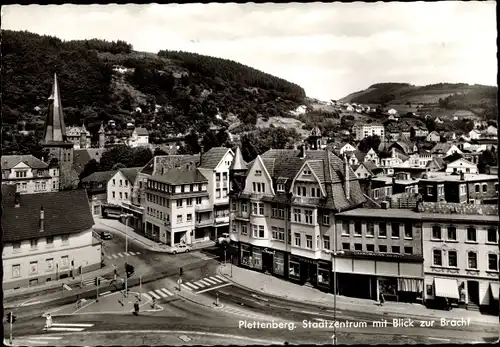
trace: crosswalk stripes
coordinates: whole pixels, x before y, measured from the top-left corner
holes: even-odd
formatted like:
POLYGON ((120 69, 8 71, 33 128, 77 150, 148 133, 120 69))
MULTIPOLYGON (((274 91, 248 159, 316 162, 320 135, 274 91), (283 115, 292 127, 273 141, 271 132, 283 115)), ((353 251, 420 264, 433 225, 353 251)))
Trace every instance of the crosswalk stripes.
MULTIPOLYGON (((82 282, 84 286, 91 285, 95 285, 95 278, 89 278, 87 279, 86 279, 82 282)), ((101 278, 100 281, 101 284, 103 284, 111 280, 107 279, 101 278)))
POLYGON ((46 328, 45 330, 50 332, 52 331, 63 332, 61 331, 74 332, 80 332, 84 330, 93 326, 95 325, 93 324, 81 323, 52 323, 50 328, 46 328))
POLYGON ((111 254, 106 256, 107 259, 115 259, 122 258, 128 256, 136 256, 142 254, 139 252, 134 252, 128 251, 130 252, 122 252, 111 254))
POLYGON ((13 346, 23 346, 44 345, 49 345, 47 344, 54 345, 56 341, 62 339, 62 336, 32 336, 30 337, 24 337, 18 338, 14 337, 13 340, 13 346))
POLYGON ((210 290, 219 288, 225 286, 232 284, 226 280, 223 276, 217 275, 215 276, 207 276, 201 279, 194 281, 183 283, 181 286, 182 288, 193 291, 199 291, 196 293, 202 293, 210 290))
POLYGON ((165 288, 161 288, 159 289, 154 289, 145 293, 142 294, 148 301, 152 301, 153 299, 158 300, 164 299, 169 297, 174 296, 174 293, 165 288))

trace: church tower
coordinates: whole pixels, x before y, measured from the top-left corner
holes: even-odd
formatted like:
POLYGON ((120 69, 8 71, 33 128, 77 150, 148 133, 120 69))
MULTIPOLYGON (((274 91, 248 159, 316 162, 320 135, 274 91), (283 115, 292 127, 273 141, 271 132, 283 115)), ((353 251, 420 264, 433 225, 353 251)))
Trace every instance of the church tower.
POLYGON ((43 148, 49 151, 48 162, 58 167, 59 171, 59 189, 69 189, 73 187, 73 171, 72 167, 73 161, 73 143, 68 141, 66 137, 66 128, 64 122, 63 112, 58 84, 57 75, 54 73, 54 79, 52 93, 48 99, 48 113, 45 125, 44 137, 42 143, 43 148))
POLYGON ((105 132, 104 127, 102 122, 100 128, 98 132, 99 138, 99 148, 105 148, 105 132))
POLYGON ((320 150, 321 148, 321 137, 322 137, 320 129, 318 127, 314 127, 311 132, 310 136, 308 137, 308 141, 312 150, 320 150))
POLYGON ((84 123, 82 123, 82 127, 80 133, 80 149, 84 149, 88 148, 87 143, 87 131, 84 123))
POLYGON ((247 166, 243 159, 241 151, 239 145, 236 149, 235 155, 233 161, 231 165, 229 174, 230 178, 230 185, 231 183, 230 189, 231 193, 236 194, 240 193, 244 190, 247 170, 247 166))

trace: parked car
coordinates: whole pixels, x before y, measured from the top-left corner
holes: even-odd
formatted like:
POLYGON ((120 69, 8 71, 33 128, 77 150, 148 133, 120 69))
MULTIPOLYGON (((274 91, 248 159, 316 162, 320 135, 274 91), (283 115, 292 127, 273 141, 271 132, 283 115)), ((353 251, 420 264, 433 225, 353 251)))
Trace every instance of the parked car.
POLYGON ((188 245, 184 244, 179 244, 173 247, 172 248, 171 253, 174 254, 188 252, 192 251, 191 250, 191 249, 188 245))
POLYGON ((112 235, 108 232, 104 232, 104 231, 100 233, 100 235, 101 239, 106 240, 112 239, 112 235))
POLYGON ((229 244, 230 242, 230 240, 229 233, 224 233, 219 237, 217 239, 217 244, 221 245, 224 244, 229 244))

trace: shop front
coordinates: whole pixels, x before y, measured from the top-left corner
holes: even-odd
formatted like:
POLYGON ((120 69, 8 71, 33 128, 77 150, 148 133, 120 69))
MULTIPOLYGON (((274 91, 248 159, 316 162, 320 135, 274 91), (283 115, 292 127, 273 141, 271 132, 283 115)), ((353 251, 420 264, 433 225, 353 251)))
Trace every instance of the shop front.
MULTIPOLYGON (((287 256, 286 252, 281 251, 270 248, 255 246, 249 245, 251 244, 240 243, 240 258, 240 266, 249 268, 281 277, 286 277, 285 267, 287 256)), ((237 247, 235 242, 234 247, 236 253, 237 251, 237 247)))
POLYGON ((316 286, 318 279, 318 261, 294 255, 289 255, 289 269, 288 278, 291 280, 301 284, 308 284, 314 286, 316 286))
POLYGON ((318 261, 317 282, 317 287, 323 291, 327 291, 330 292, 333 288, 333 283, 331 280, 331 269, 332 267, 331 262, 321 261, 322 260, 318 261))

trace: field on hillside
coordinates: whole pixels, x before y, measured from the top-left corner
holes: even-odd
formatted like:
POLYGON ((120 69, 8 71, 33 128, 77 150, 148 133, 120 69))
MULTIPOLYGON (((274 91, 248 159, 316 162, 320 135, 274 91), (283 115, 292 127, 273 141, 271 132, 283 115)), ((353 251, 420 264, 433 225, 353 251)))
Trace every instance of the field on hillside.
POLYGON ((269 127, 273 125, 276 127, 282 127, 287 129, 294 128, 303 136, 309 136, 309 131, 302 128, 304 124, 301 121, 294 118, 282 117, 270 117, 268 121, 264 121, 262 118, 258 118, 256 126, 259 128, 264 128, 269 127))

